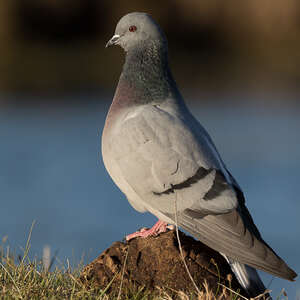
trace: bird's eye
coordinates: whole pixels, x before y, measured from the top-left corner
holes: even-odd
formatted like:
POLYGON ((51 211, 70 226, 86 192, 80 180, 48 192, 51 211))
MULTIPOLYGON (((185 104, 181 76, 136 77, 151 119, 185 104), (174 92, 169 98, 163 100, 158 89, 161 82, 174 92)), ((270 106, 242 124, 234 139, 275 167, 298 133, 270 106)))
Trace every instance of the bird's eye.
POLYGON ((129 27, 129 31, 131 32, 135 32, 137 29, 138 28, 134 25, 133 25, 129 27))

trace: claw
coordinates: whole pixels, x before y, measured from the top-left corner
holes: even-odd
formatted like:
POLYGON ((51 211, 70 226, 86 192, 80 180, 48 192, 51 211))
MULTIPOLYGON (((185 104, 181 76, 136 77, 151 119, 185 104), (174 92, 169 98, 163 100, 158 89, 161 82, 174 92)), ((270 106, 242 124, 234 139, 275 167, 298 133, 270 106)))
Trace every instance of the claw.
POLYGON ((138 237, 145 238, 151 236, 156 236, 159 234, 167 231, 167 227, 168 227, 166 222, 160 220, 156 223, 155 223, 153 227, 149 229, 147 228, 143 228, 136 232, 126 236, 126 241, 128 241, 134 238, 138 237))

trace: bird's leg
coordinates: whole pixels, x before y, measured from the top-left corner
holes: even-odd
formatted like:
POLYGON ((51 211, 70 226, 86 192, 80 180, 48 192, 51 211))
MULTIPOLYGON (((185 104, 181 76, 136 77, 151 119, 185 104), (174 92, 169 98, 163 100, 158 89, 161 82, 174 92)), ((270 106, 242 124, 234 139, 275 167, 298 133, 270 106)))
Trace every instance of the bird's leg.
POLYGON ((140 237, 145 238, 149 236, 156 236, 161 233, 166 232, 168 227, 166 222, 159 220, 154 224, 154 225, 152 228, 148 229, 144 228, 139 231, 133 233, 126 236, 126 240, 128 241, 136 237, 140 237))

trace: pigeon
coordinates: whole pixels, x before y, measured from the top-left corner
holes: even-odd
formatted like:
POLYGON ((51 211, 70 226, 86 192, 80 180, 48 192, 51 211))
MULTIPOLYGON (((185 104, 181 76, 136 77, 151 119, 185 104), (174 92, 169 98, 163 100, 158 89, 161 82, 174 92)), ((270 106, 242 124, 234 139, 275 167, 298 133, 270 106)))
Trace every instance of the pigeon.
POLYGON ((125 61, 110 109, 107 115, 102 136, 102 154, 106 169, 115 183, 126 196, 133 208, 140 212, 150 212, 158 218, 158 222, 150 229, 144 229, 126 237, 128 238, 154 236, 167 230, 168 224, 179 226, 193 236, 225 257, 241 285, 251 297, 264 293, 266 289, 256 270, 260 269, 273 275, 292 281, 297 275, 274 251, 263 239, 246 206, 244 195, 239 185, 225 165, 210 136, 188 109, 172 75, 168 61, 168 44, 164 33, 158 24, 146 13, 133 12, 123 16, 116 26, 115 33, 105 46, 119 45, 126 53, 125 61))

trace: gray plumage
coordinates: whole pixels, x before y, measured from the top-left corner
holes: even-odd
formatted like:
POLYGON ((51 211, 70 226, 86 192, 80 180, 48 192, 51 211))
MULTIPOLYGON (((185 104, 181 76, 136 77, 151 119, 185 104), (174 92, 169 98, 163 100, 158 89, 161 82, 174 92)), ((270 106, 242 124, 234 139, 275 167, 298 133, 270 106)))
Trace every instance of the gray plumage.
POLYGON ((127 197, 132 206, 140 212, 149 211, 161 220, 173 224, 175 219, 174 202, 176 198, 179 225, 201 241, 224 255, 242 284, 251 296, 263 291, 264 287, 253 267, 292 281, 297 274, 266 244, 255 225, 246 206, 242 191, 227 169, 207 132, 193 116, 186 106, 171 74, 168 63, 167 42, 163 32, 149 15, 142 13, 132 13, 123 17, 117 25, 114 37, 109 41, 107 45, 118 44, 126 51, 126 58, 112 104, 108 113, 102 138, 102 152, 105 165, 111 177, 127 197))

